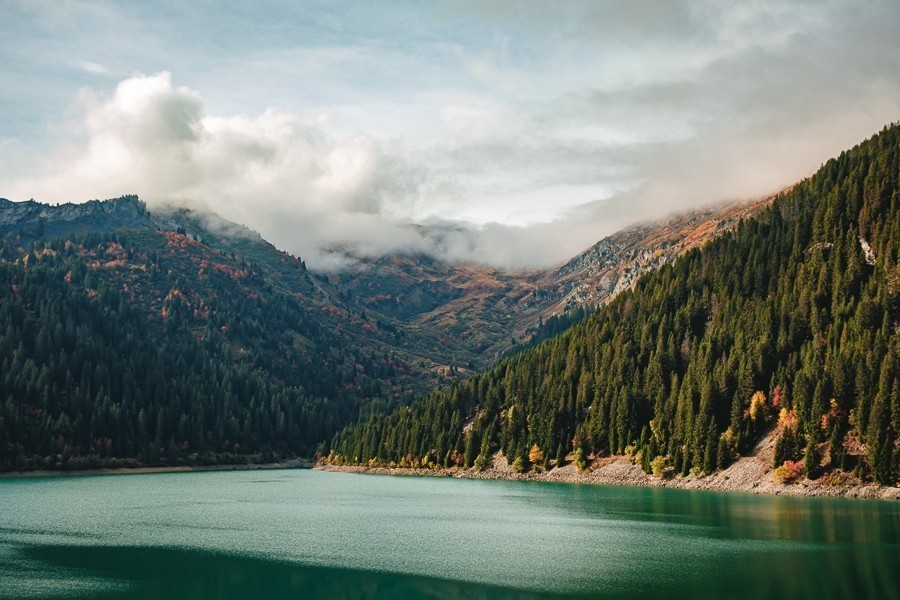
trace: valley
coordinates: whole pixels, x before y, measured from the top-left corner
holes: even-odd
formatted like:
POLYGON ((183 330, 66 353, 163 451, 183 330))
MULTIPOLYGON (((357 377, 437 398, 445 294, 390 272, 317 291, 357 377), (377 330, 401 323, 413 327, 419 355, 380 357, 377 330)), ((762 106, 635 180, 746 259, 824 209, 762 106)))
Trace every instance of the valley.
POLYGON ((360 262, 352 271, 316 274, 299 258, 276 249, 255 232, 211 214, 172 207, 151 210, 134 195, 114 200, 52 206, 37 203, 0 201, 0 267, 12 285, 4 291, 4 379, 8 396, 0 420, 6 433, 2 462, 6 469, 70 469, 272 461, 321 451, 334 432, 357 419, 413 402, 415 397, 483 370, 517 344, 557 333, 633 283, 637 275, 659 266, 735 224, 740 215, 757 210, 764 202, 684 215, 663 222, 638 226, 609 237, 560 269, 512 274, 480 265, 450 265, 425 256, 395 256, 360 262))
MULTIPOLYGON (((516 473, 551 472, 570 463, 589 473, 605 457, 626 455, 647 473, 658 468, 686 476, 708 476, 741 459, 764 432, 776 428, 779 448, 770 468, 807 461, 806 471, 853 471, 842 485, 892 482, 896 439, 891 414, 896 348, 890 330, 870 328, 895 318, 890 207, 881 198, 891 197, 894 126, 827 166, 842 173, 836 181, 825 171, 773 197, 674 216, 662 221, 636 225, 605 238, 564 265, 545 271, 507 272, 478 264, 450 264, 422 255, 358 258, 343 272, 313 272, 301 259, 276 249, 255 232, 211 214, 170 207, 151 210, 135 196, 76 205, 0 202, 1 266, 11 283, 2 306, 7 397, 0 423, 6 432, 2 461, 6 469, 54 469, 276 462, 296 456, 323 456, 327 465, 399 468, 486 468, 503 459, 516 473), (868 357, 863 369, 836 346, 823 354, 805 349, 811 344, 851 344, 868 357), (882 167, 859 196, 856 172, 869 163, 882 167), (829 208, 836 190, 853 190, 852 207, 829 208), (815 385, 818 368, 841 374, 815 385), (819 280, 816 296, 796 285, 819 280), (162 379, 151 384, 141 363, 162 379), (833 279, 831 296, 824 291, 822 277, 833 279), (888 288, 877 286, 879 272, 887 273, 888 288), (809 420, 825 422, 821 430, 807 430, 809 420), (822 274, 796 275, 796 270, 820 269, 822 274)), ((788 479, 803 477, 803 468, 792 466, 788 479)))
POLYGON ((0 600, 308 598, 312 600, 900 599, 900 0, 754 0, 750 2, 571 0, 566 2, 254 1, 2 0, 0 125, 0 600))

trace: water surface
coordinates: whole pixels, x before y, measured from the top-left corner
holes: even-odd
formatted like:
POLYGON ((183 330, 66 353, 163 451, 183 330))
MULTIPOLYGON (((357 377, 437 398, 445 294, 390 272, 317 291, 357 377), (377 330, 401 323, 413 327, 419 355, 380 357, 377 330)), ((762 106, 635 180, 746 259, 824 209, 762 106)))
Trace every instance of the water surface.
POLYGON ((622 488, 564 484, 375 476, 295 470, 0 479, 0 597, 180 598, 227 597, 378 598, 650 598, 900 598, 900 504, 889 501, 774 497, 649 488, 622 488))

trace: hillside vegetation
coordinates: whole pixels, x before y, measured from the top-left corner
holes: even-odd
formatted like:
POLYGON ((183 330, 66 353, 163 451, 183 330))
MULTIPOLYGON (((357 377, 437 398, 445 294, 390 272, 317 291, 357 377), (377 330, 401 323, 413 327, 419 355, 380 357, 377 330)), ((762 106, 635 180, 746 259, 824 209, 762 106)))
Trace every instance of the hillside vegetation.
POLYGON ((212 248, 180 231, 141 230, 80 236, 65 240, 37 241, 25 251, 17 238, 8 238, 0 248, 0 382, 3 394, 0 406, 0 469, 97 467, 121 464, 167 464, 272 460, 279 455, 313 455, 316 445, 365 411, 395 401, 396 390, 412 377, 404 363, 377 343, 378 329, 363 318, 311 299, 316 290, 301 261, 283 253, 273 259, 279 271, 212 248), (368 326, 370 337, 357 333, 368 326))
POLYGON ((376 412, 382 412, 485 366, 533 330, 531 342, 557 334, 614 293, 631 285, 637 273, 657 267, 734 222, 757 205, 733 206, 683 215, 664 222, 639 225, 610 236, 559 269, 543 272, 505 273, 480 265, 453 265, 419 256, 394 256, 360 263, 355 270, 327 276, 308 271, 303 261, 275 248, 254 232, 209 213, 165 206, 151 212, 135 195, 112 200, 58 205, 0 200, 0 324, 0 382, 0 470, 174 464, 268 460, 287 455, 311 455, 344 426, 376 412), (542 322, 541 315, 569 309, 542 322))
POLYGON ((817 174, 777 197, 771 206, 724 235, 639 280, 636 286, 561 336, 500 362, 495 368, 386 415, 376 415, 334 436, 329 461, 339 464, 381 464, 403 466, 486 465, 498 449, 518 471, 551 467, 569 458, 583 468, 591 455, 632 454, 648 472, 709 473, 726 466, 772 428, 777 431, 776 473, 787 480, 803 475, 815 478, 828 469, 854 470, 859 476, 894 485, 900 475, 900 384, 898 378, 900 331, 900 230, 900 126, 894 125, 824 165, 817 174))

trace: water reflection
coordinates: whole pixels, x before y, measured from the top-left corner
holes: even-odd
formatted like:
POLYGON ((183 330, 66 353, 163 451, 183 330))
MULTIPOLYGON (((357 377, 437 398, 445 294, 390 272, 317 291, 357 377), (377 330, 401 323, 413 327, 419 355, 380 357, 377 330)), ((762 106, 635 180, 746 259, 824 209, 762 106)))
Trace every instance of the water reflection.
MULTIPOLYGON (((629 527, 629 542, 638 547, 616 549, 620 560, 632 560, 648 582, 667 582, 657 595, 676 597, 782 598, 900 598, 900 510, 895 502, 772 496, 658 488, 616 488, 560 484, 541 493, 543 505, 583 517, 585 521, 606 528, 629 527)), ((526 494, 520 501, 529 502, 526 494)))
MULTIPOLYGON (((547 487, 543 502, 549 507, 571 511, 591 519, 622 519, 671 524, 675 523, 706 528, 706 535, 716 535, 714 528, 729 538, 772 539, 807 542, 869 544, 900 544, 900 513, 896 503, 847 499, 790 497, 673 489, 629 487, 615 488, 599 486, 537 483, 532 485, 547 487), (872 527, 873 521, 882 521, 884 526, 872 527)), ((522 502, 532 501, 527 495, 522 495, 522 502)))

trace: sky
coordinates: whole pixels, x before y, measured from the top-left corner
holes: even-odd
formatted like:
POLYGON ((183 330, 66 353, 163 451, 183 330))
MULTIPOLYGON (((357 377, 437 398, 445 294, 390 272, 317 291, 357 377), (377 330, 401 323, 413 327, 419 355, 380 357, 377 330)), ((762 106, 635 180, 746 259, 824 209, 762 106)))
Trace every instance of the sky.
POLYGON ((281 2, 0 0, 0 197, 58 203, 137 194, 153 208, 173 203, 210 211, 251 228, 321 270, 346 268, 354 257, 413 252, 512 269, 555 266, 628 224, 719 202, 759 199, 812 174, 822 163, 900 118, 900 1, 724 1, 443 1, 281 2))

